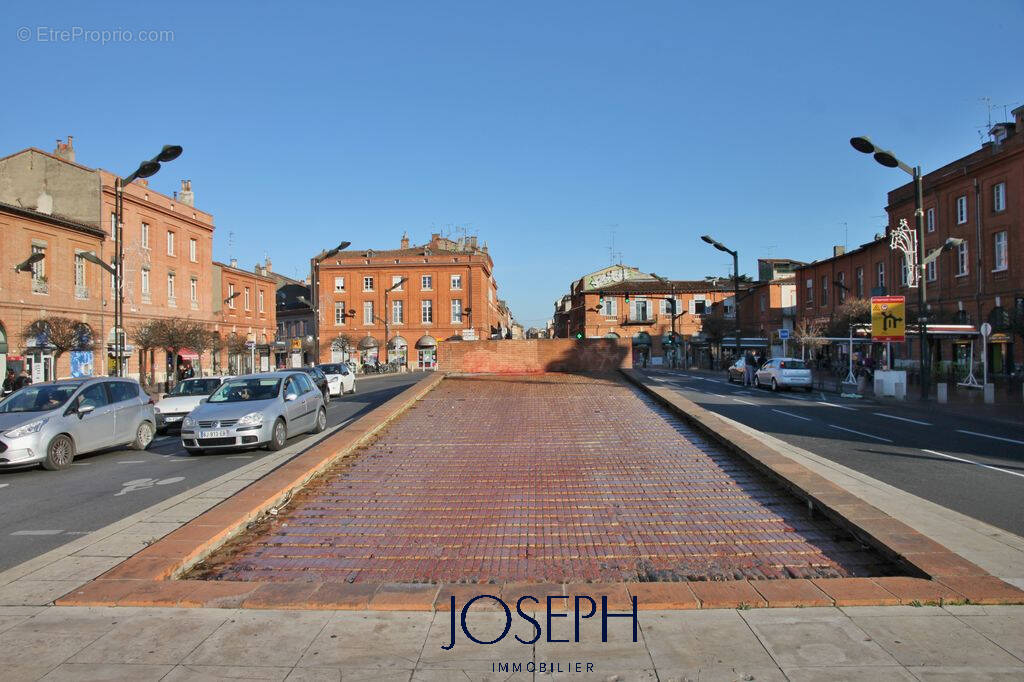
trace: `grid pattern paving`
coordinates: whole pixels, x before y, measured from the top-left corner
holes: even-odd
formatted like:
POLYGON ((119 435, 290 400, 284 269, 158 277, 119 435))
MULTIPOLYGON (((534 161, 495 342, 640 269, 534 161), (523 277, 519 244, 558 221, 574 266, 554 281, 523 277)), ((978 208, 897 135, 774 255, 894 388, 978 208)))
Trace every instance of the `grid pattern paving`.
POLYGON ((231 545, 207 563, 210 578, 249 581, 452 582, 524 581, 551 582, 707 580, 845 577, 891 575, 893 567, 735 457, 710 442, 645 395, 615 379, 572 375, 547 375, 452 377, 430 392, 355 457, 340 461, 296 496, 285 511, 231 545))

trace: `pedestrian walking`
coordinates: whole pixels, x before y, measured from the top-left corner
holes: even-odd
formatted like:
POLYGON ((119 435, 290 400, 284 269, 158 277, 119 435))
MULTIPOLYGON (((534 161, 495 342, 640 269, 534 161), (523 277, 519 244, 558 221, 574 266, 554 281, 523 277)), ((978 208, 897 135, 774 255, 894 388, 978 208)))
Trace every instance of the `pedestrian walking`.
POLYGON ((27 374, 26 370, 22 369, 19 375, 15 378, 14 383, 14 390, 16 391, 21 389, 31 384, 32 382, 31 377, 27 374))
POLYGON ((6 395, 14 391, 15 374, 12 368, 8 368, 2 386, 2 394, 6 395))
POLYGON ((756 360, 752 352, 748 350, 744 355, 744 386, 752 386, 754 383, 754 379, 756 368, 756 360))

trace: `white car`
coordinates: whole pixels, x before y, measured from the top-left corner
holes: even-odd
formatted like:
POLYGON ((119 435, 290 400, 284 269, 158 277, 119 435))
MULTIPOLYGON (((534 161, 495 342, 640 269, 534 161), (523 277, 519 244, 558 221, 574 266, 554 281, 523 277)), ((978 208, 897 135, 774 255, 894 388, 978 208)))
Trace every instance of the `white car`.
POLYGON ((327 376, 329 395, 332 397, 341 395, 344 393, 356 393, 355 374, 347 363, 329 363, 327 364, 321 364, 316 366, 327 376))
POLYGON ((155 406, 157 432, 164 433, 171 427, 180 427, 182 420, 200 404, 202 400, 210 396, 221 386, 223 382, 232 377, 206 377, 204 378, 193 378, 182 380, 168 393, 164 394, 155 406))
POLYGON ((811 371, 803 360, 795 358, 773 358, 764 364, 755 374, 755 386, 759 388, 768 387, 775 391, 785 388, 803 388, 809 392, 813 389, 811 371))

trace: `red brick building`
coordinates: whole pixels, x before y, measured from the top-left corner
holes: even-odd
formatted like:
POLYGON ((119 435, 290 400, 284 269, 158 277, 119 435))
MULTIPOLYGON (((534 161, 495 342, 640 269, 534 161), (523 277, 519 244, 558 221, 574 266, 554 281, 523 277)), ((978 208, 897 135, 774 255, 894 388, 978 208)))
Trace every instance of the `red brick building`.
POLYGON ((223 340, 232 337, 243 339, 252 346, 244 352, 230 345, 213 354, 213 367, 215 372, 220 371, 234 375, 262 371, 269 371, 275 367, 272 354, 277 330, 275 296, 276 282, 273 277, 238 268, 235 261, 230 265, 214 261, 212 265, 214 285, 211 303, 215 319, 214 329, 223 340))
POLYGON ((438 341, 455 338, 466 340, 490 339, 493 331, 507 323, 509 314, 499 301, 493 261, 486 245, 478 246, 476 236, 453 241, 435 233, 426 244, 412 245, 404 235, 399 248, 391 250, 345 249, 319 263, 315 294, 319 310, 320 362, 340 361, 350 354, 358 362, 397 361, 412 368, 434 368, 438 341))

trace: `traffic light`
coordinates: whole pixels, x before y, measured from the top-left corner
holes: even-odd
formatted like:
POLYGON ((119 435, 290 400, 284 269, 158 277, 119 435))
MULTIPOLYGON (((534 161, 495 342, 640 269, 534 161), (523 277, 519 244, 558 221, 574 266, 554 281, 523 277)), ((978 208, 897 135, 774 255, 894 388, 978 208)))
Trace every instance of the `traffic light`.
POLYGON ((574 335, 577 340, 581 340, 584 338, 584 334, 582 332, 578 332, 574 335))
POLYGON ((630 302, 630 295, 629 293, 625 293, 625 304, 628 306, 630 302))

